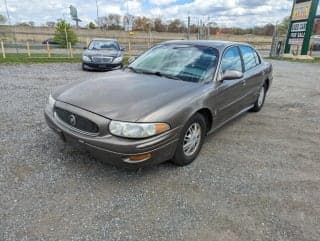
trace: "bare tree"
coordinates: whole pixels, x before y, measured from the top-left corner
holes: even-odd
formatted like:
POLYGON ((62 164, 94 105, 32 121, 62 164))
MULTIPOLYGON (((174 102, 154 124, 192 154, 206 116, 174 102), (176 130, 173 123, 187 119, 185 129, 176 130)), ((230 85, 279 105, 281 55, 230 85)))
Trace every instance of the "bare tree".
POLYGON ((164 25, 161 18, 157 18, 155 19, 154 20, 154 30, 158 32, 164 32, 166 28, 165 27, 165 23, 164 25))
POLYGON ((185 30, 185 28, 186 28, 184 23, 179 19, 175 19, 171 21, 168 26, 168 31, 171 32, 181 32, 185 30))
POLYGON ((143 17, 138 16, 140 17, 134 17, 133 28, 135 30, 147 31, 151 30, 152 26, 152 20, 148 18, 143 16, 143 17))

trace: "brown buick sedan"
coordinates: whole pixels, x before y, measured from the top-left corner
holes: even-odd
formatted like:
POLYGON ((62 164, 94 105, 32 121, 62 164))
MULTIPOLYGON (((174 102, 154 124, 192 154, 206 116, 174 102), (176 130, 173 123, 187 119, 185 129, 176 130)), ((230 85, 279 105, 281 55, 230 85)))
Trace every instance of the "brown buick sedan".
POLYGON ((206 135, 210 134, 232 119, 245 112, 250 111, 256 112, 260 111, 264 103, 266 95, 272 83, 272 67, 270 63, 265 62, 256 50, 248 44, 214 41, 170 41, 156 45, 134 60, 126 68, 107 73, 104 77, 58 88, 49 98, 49 102, 45 110, 46 123, 65 141, 78 144, 85 148, 98 158, 116 165, 137 166, 160 163, 169 160, 178 165, 186 165, 194 161, 200 151, 206 135))

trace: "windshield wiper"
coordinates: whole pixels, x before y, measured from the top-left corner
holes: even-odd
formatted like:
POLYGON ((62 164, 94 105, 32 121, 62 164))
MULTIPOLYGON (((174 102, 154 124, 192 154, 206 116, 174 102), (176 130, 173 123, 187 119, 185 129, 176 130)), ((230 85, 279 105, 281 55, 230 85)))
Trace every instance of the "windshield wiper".
POLYGON ((141 73, 141 71, 139 71, 136 69, 130 66, 128 66, 124 69, 128 69, 134 72, 135 73, 141 73))
POLYGON ((152 75, 156 75, 157 76, 169 78, 170 79, 181 80, 183 80, 178 77, 174 75, 169 74, 158 71, 152 72, 154 71, 141 71, 140 73, 152 75))
POLYGON ((169 74, 160 72, 159 71, 157 72, 152 72, 152 74, 154 74, 158 76, 169 78, 170 79, 181 80, 183 80, 178 77, 174 75, 169 74))
POLYGON ((154 71, 148 71, 140 69, 137 69, 130 66, 127 66, 126 69, 128 69, 134 72, 135 73, 143 74, 154 75, 162 77, 166 77, 166 78, 178 80, 182 80, 182 79, 174 75, 169 74, 158 71, 152 72, 154 71))

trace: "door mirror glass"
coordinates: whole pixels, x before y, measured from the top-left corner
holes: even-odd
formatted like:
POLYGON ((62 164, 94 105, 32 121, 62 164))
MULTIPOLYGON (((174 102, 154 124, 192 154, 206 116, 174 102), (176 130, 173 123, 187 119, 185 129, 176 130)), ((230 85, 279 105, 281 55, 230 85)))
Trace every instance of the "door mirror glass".
POLYGON ((128 64, 130 64, 135 61, 136 57, 133 57, 133 56, 128 59, 128 64))
POLYGON ((239 71, 233 70, 227 70, 222 74, 221 81, 228 80, 232 80, 239 79, 243 77, 243 73, 239 71))

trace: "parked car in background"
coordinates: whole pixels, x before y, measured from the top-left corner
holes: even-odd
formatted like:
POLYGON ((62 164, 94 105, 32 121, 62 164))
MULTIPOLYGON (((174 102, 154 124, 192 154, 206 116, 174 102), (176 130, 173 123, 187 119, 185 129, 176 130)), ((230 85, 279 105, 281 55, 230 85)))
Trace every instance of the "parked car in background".
POLYGON ((313 35, 311 38, 312 50, 315 51, 320 51, 320 35, 313 35))
POLYGON ((60 44, 58 43, 52 39, 47 39, 43 41, 42 44, 48 44, 46 43, 56 45, 60 44))
POLYGON ((82 58, 82 66, 83 70, 90 70, 94 69, 99 70, 109 70, 118 67, 122 68, 123 64, 122 65, 124 48, 121 48, 119 43, 113 39, 93 39, 83 53, 82 58))
POLYGON ((45 115, 48 125, 66 141, 79 144, 88 149, 96 157, 116 165, 138 166, 158 163, 170 160, 174 163, 181 166, 189 164, 197 157, 206 136, 236 117, 249 110, 257 112, 262 108, 273 79, 271 64, 264 61, 257 51, 250 45, 230 42, 210 41, 169 41, 154 46, 136 59, 125 69, 113 71, 103 78, 83 82, 65 87, 61 87, 49 96, 49 103, 46 108, 45 115))

